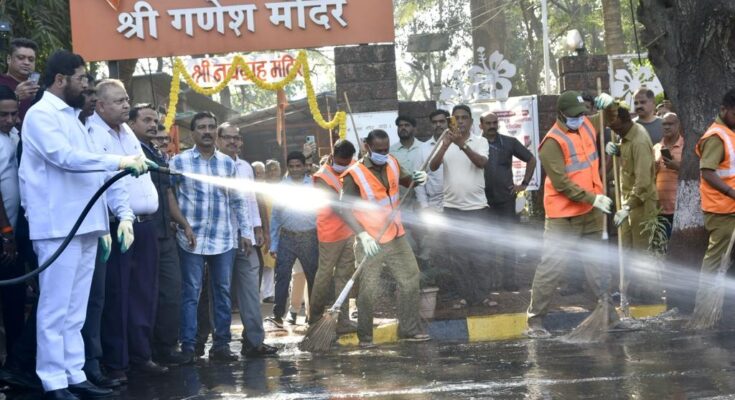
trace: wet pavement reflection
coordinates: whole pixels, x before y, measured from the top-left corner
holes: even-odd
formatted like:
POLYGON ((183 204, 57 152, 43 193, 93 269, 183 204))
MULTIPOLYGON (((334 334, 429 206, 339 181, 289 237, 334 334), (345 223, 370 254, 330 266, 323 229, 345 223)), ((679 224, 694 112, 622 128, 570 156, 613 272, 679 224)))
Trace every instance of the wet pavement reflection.
MULTIPOLYGON (((617 333, 608 343, 579 345, 563 343, 558 340, 525 340, 474 344, 448 343, 396 344, 368 350, 340 349, 326 355, 314 355, 297 351, 295 337, 280 338, 279 346, 286 346, 278 358, 249 359, 234 363, 211 363, 205 358, 195 365, 173 368, 166 376, 151 378, 132 375, 128 387, 120 393, 120 399, 302 399, 380 398, 399 399, 487 398, 498 399, 654 399, 735 398, 735 369, 731 363, 735 349, 735 332, 729 331, 701 334, 682 332, 648 332, 617 333)), ((38 396, 21 395, 9 398, 32 399, 38 396)))

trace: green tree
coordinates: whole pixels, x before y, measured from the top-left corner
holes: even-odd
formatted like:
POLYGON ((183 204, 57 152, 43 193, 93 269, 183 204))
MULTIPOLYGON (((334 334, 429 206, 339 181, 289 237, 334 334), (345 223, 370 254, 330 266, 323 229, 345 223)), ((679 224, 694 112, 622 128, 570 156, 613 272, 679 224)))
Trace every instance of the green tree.
MULTIPOLYGON (((37 57, 37 70, 42 70, 49 55, 58 49, 66 49, 71 50, 71 29, 69 9, 69 1, 61 0, 2 0, 0 4, 0 16, 10 22, 12 26, 12 37, 24 37, 29 38, 37 42, 39 46, 37 57)), ((5 70, 5 57, 0 57, 3 71, 5 70)))

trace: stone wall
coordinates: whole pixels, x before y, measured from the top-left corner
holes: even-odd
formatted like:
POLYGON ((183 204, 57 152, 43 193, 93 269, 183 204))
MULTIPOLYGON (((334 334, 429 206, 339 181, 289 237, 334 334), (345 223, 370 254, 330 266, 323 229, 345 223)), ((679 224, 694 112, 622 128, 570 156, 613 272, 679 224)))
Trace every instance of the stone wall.
POLYGON ((429 114, 435 110, 436 110, 436 101, 411 101, 403 102, 403 101, 399 103, 398 111, 400 115, 406 115, 415 118, 417 122, 416 134, 415 135, 419 140, 424 141, 431 137, 433 133, 432 127, 429 118, 429 114))
POLYGON ((597 95, 597 78, 601 78, 602 90, 608 94, 610 90, 609 85, 608 60, 606 55, 583 55, 581 56, 569 56, 560 58, 558 62, 559 72, 560 93, 567 90, 574 90, 583 91, 593 95, 597 95))
POLYGON ((341 109, 347 109, 344 103, 344 92, 348 95, 353 113, 398 110, 396 65, 395 50, 394 45, 358 45, 360 46, 339 47, 335 48, 335 65, 337 100, 341 109))

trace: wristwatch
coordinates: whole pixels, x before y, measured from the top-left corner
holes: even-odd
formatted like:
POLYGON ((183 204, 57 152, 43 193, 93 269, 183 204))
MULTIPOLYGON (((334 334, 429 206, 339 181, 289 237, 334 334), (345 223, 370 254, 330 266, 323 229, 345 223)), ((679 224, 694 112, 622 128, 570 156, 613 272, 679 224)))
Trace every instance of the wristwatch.
POLYGON ((467 150, 469 148, 469 144, 465 142, 461 147, 462 150, 467 150))

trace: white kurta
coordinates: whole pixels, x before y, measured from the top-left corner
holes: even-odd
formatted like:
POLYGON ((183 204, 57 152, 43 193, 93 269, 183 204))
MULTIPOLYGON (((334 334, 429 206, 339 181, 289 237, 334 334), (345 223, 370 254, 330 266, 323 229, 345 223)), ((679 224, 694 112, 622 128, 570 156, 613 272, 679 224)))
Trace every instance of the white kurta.
POLYGON ((0 193, 2 193, 3 203, 7 217, 14 230, 16 227, 20 202, 18 174, 17 148, 19 140, 18 132, 16 128, 12 128, 9 133, 0 132, 0 193))
MULTIPOLYGON (((92 136, 78 119, 75 110, 50 92, 46 92, 38 103, 31 107, 25 117, 22 130, 23 152, 19 170, 21 201, 26 210, 30 228, 30 235, 41 265, 58 247, 93 194, 104 182, 109 172, 119 169, 120 156, 100 154, 92 136)), ((102 198, 97 202, 61 257, 39 276, 40 292, 37 314, 37 350, 36 371, 46 391, 59 389, 87 380, 82 369, 85 359, 81 329, 84 323, 95 258, 98 237, 107 232, 109 224, 106 205, 109 201, 116 216, 133 219, 124 185, 113 185, 108 199, 102 198)))

